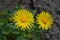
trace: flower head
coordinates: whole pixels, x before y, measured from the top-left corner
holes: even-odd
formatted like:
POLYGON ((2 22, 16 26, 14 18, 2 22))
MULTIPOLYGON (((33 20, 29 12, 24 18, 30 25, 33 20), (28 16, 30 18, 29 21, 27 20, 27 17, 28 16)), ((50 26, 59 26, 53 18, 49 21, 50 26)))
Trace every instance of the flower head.
POLYGON ((13 22, 15 22, 15 25, 18 29, 20 26, 21 30, 24 30, 32 28, 34 21, 32 13, 27 10, 23 9, 16 11, 14 15, 13 13, 12 19, 13 17, 13 22))
POLYGON ((41 13, 36 16, 36 20, 38 25, 39 23, 39 28, 43 28, 41 29, 45 30, 43 29, 47 30, 52 27, 50 26, 53 24, 53 20, 52 15, 47 12, 43 11, 41 13))

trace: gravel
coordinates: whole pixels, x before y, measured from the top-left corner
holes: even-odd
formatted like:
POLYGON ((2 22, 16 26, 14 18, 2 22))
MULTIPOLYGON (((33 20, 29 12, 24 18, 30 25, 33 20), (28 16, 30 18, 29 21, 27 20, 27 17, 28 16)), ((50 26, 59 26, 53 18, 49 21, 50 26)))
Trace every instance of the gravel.
MULTIPOLYGON (((50 30, 45 33, 45 37, 46 36, 44 40, 60 40, 60 0, 21 0, 21 3, 18 5, 22 8, 25 8, 33 10, 36 10, 36 13, 44 10, 50 12, 50 15, 51 13, 54 19, 54 24, 50 30)), ((0 11, 4 10, 2 9, 7 9, 14 10, 16 8, 14 6, 18 4, 19 0, 0 0, 0 11)), ((41 40, 42 40, 42 39, 41 38, 41 40)))

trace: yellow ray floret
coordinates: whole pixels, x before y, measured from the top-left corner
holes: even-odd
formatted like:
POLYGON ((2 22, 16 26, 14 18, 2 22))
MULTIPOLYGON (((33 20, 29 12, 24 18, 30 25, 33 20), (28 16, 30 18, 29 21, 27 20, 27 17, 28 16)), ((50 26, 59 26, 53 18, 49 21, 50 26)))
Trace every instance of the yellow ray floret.
POLYGON ((47 29, 51 28, 52 23, 53 25, 53 20, 52 15, 47 12, 43 11, 41 13, 36 16, 36 20, 38 25, 39 23, 39 28, 42 28, 44 30, 49 30, 47 29))
POLYGON ((15 22, 15 25, 18 29, 20 26, 21 30, 24 30, 32 28, 34 21, 32 13, 27 10, 23 9, 16 11, 14 15, 13 13, 12 19, 13 17, 13 22, 15 22))

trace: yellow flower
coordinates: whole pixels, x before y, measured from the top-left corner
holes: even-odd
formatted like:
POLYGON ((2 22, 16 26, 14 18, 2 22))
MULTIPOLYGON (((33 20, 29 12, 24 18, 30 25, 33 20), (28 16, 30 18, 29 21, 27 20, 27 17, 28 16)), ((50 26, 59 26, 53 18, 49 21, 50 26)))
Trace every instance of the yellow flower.
POLYGON ((13 22, 15 22, 15 26, 18 28, 21 28, 21 30, 24 30, 32 28, 34 21, 32 13, 27 10, 23 9, 16 11, 14 15, 13 13, 12 19, 13 17, 13 22))
POLYGON ((41 13, 36 16, 36 20, 38 25, 39 23, 39 28, 43 28, 41 29, 45 30, 43 29, 48 30, 50 27, 51 29, 52 23, 53 25, 53 20, 52 15, 47 12, 43 11, 41 13))

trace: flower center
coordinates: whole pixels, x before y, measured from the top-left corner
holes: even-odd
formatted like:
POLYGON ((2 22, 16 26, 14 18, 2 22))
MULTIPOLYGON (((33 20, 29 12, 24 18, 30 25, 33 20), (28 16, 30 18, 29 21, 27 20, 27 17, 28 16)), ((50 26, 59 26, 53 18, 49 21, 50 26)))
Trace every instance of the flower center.
POLYGON ((20 19, 22 23, 23 23, 27 22, 27 18, 25 17, 23 17, 20 19))
POLYGON ((47 18, 44 18, 41 20, 43 24, 46 24, 47 22, 47 18))

